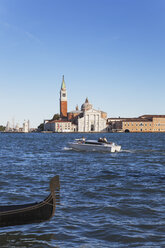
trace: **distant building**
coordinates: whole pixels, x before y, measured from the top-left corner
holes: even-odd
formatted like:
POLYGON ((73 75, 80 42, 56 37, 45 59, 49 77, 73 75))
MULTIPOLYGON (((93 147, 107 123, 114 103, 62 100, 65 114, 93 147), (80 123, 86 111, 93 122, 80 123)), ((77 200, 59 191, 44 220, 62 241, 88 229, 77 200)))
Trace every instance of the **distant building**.
POLYGON ((5 132, 9 132, 10 130, 10 122, 8 121, 5 128, 5 132))
POLYGON ((44 129, 45 131, 60 132, 73 132, 77 131, 77 126, 73 124, 72 123, 71 121, 63 120, 56 120, 46 121, 45 119, 44 125, 44 129))
POLYGON ((88 98, 86 98, 85 103, 82 104, 80 111, 77 105, 75 110, 67 112, 67 94, 66 85, 64 79, 63 75, 60 93, 60 120, 44 120, 44 131, 59 132, 165 132, 165 115, 143 115, 139 117, 131 118, 120 118, 122 117, 114 118, 107 118, 107 113, 93 108, 92 104, 90 104, 88 98))
POLYGON ((20 130, 18 122, 15 127, 16 132, 19 132, 20 130))
POLYGON ((68 112, 67 111, 67 92, 65 83, 64 78, 64 76, 63 76, 61 88, 60 93, 60 120, 44 120, 44 131, 61 132, 102 132, 106 131, 106 123, 107 115, 105 112, 98 110, 93 109, 93 105, 89 103, 88 98, 86 98, 85 103, 81 105, 81 110, 78 109, 78 106, 76 106, 76 110, 68 112))
POLYGON ((11 128, 9 121, 7 123, 5 130, 5 132, 26 132, 24 133, 30 132, 30 121, 28 120, 29 121, 24 121, 23 123, 23 127, 19 127, 19 126, 18 122, 15 126, 14 124, 11 128))
POLYGON ((125 121, 125 118, 120 118, 120 117, 118 118, 108 118, 107 121, 107 131, 110 132, 119 132, 123 131, 122 128, 122 123, 124 119, 125 121))
POLYGON ((79 115, 78 120, 78 132, 105 132, 106 130, 106 120, 107 116, 106 113, 98 110, 93 109, 92 103, 91 105, 89 102, 87 97, 86 100, 84 104, 81 107, 82 114, 79 115))
POLYGON ((29 132, 30 128, 30 124, 29 119, 28 121, 24 121, 23 126, 22 132, 23 131, 25 133, 29 132))
POLYGON ((165 132, 165 115, 143 115, 137 118, 108 118, 107 121, 108 126, 108 131, 112 131, 130 132, 165 132))

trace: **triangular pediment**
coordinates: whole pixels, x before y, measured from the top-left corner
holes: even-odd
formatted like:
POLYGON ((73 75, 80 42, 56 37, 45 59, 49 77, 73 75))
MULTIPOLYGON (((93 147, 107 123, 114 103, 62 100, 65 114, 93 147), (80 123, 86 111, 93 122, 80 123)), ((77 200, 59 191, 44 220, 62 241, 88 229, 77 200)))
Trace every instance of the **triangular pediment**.
POLYGON ((84 112, 87 113, 100 113, 100 111, 99 110, 91 109, 84 112))

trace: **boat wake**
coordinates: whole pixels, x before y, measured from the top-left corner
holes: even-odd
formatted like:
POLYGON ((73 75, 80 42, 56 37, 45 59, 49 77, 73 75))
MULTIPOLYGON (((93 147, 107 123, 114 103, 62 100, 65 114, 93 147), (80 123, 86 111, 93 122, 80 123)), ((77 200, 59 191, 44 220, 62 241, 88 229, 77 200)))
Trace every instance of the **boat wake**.
POLYGON ((138 149, 140 150, 136 149, 138 150, 128 150, 124 149, 119 152, 130 153, 144 153, 142 154, 146 153, 146 154, 150 153, 154 154, 152 153, 158 153, 158 152, 163 155, 165 155, 165 151, 163 150, 164 151, 160 150, 146 149, 147 150, 143 149, 145 150, 138 149))
POLYGON ((65 147, 61 150, 67 151, 72 150, 72 149, 73 148, 65 147))
POLYGON ((135 153, 137 151, 133 150, 123 150, 125 149, 122 150, 121 148, 120 152, 131 153, 135 153))

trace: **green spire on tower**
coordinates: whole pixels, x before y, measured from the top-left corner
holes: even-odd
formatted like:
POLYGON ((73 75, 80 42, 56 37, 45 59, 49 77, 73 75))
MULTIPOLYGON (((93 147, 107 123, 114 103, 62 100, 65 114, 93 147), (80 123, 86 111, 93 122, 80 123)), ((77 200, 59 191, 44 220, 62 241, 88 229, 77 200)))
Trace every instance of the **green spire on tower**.
POLYGON ((64 79, 64 74, 63 77, 62 82, 61 89, 66 89, 66 87, 64 79))

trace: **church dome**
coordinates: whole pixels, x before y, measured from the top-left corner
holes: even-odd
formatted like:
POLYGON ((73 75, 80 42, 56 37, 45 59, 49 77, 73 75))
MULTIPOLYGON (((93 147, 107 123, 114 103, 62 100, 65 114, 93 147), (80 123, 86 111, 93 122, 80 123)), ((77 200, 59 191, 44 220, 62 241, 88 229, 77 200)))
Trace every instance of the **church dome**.
POLYGON ((92 104, 89 103, 88 99, 87 97, 84 104, 82 104, 81 109, 81 111, 86 111, 92 109, 92 104))

